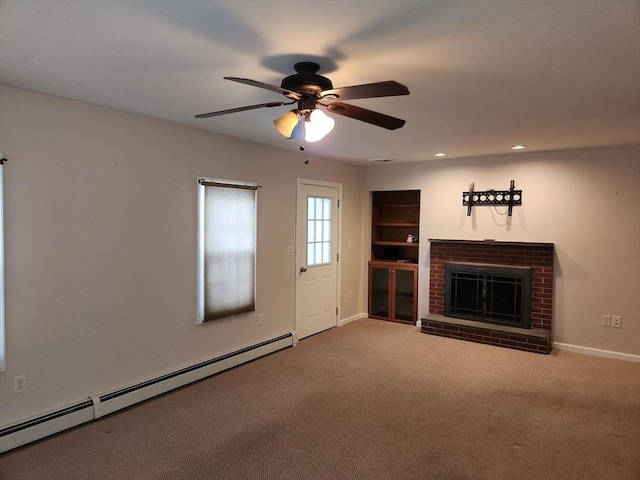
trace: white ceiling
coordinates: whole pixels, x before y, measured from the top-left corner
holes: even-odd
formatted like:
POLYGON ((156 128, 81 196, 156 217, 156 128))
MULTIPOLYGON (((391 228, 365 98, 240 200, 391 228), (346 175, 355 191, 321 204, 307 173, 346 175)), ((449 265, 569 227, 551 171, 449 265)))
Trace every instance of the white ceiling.
POLYGON ((298 149, 299 142, 283 138, 275 130, 271 121, 287 111, 287 107, 255 110, 206 119, 195 119, 194 114, 286 99, 277 93, 225 80, 223 76, 243 77, 279 86, 283 77, 294 73, 292 64, 305 60, 317 61, 336 88, 393 79, 409 87, 410 95, 347 102, 408 120, 402 129, 390 131, 335 114, 336 129, 321 141, 307 146, 311 153, 367 163, 368 158, 388 157, 398 162, 431 160, 436 152, 446 152, 450 158, 508 153, 512 145, 523 142, 530 150, 548 150, 640 142, 640 0, 446 0, 434 1, 378 0, 349 1, 267 0, 0 0, 0 84, 41 92, 280 147, 298 149))

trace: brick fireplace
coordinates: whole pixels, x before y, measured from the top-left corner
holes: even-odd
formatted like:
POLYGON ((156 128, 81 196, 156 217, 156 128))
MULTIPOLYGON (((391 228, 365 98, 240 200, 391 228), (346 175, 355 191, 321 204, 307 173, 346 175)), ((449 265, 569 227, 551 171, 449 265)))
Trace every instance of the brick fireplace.
POLYGON ((430 239, 430 269, 429 314, 421 319, 421 332, 436 335, 540 353, 548 353, 551 349, 553 282, 554 245, 550 243, 484 241, 463 240, 430 239), (445 316, 445 266, 446 262, 481 264, 489 266, 505 266, 530 267, 534 270, 531 292, 531 328, 522 328, 445 316))

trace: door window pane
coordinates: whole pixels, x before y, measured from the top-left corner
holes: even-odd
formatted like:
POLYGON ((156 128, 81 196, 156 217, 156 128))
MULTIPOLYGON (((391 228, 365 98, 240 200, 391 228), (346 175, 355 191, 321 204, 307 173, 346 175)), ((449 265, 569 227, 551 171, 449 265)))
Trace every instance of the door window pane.
POLYGON ((317 197, 309 196, 307 206, 307 266, 321 265, 331 263, 331 253, 332 249, 331 240, 331 226, 332 202, 331 198, 317 197))

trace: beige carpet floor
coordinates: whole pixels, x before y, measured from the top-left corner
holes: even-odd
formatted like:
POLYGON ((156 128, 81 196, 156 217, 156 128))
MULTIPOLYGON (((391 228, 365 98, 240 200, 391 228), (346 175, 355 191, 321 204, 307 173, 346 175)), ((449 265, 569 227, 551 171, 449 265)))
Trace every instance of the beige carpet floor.
POLYGON ((557 351, 542 355, 424 335, 411 326, 366 319, 304 339, 296 347, 283 350, 104 418, 7 453, 0 457, 1 480, 140 479, 513 479, 640 480, 640 364, 557 351))

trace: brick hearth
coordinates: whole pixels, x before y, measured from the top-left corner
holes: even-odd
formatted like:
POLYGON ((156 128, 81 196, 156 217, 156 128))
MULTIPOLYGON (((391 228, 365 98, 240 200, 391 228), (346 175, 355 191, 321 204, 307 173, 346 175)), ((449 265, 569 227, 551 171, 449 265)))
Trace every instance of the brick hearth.
POLYGON ((553 280, 554 247, 553 243, 510 242, 430 239, 430 279, 429 314, 421 320, 421 331, 425 333, 540 353, 548 353, 551 349, 553 280), (533 267, 532 317, 531 329, 522 329, 466 320, 444 317, 444 300, 445 262, 457 262, 480 263, 498 265, 533 267))

